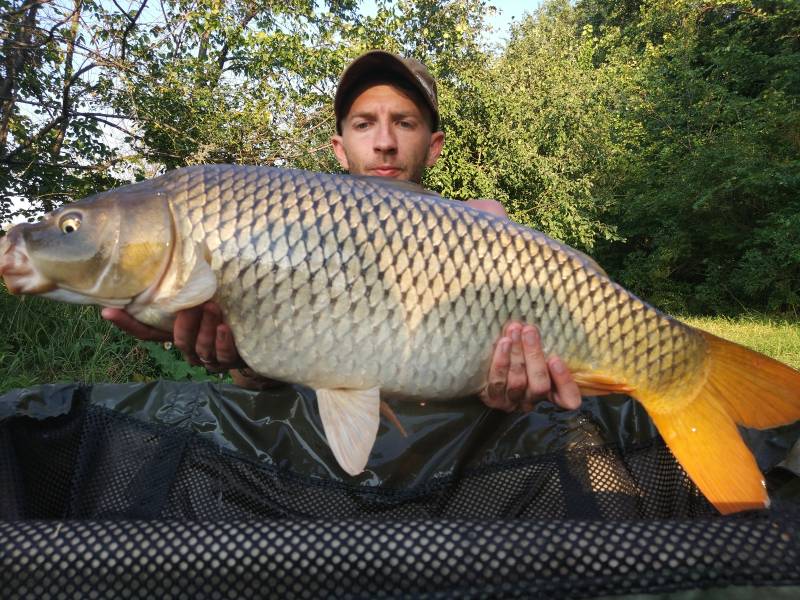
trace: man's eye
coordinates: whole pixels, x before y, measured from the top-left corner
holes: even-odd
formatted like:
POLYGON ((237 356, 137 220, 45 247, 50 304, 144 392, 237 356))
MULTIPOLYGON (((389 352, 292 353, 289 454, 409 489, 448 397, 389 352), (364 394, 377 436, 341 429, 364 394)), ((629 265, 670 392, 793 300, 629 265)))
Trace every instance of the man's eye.
POLYGON ((364 130, 368 128, 369 124, 368 122, 359 122, 354 124, 354 128, 358 130, 364 130))

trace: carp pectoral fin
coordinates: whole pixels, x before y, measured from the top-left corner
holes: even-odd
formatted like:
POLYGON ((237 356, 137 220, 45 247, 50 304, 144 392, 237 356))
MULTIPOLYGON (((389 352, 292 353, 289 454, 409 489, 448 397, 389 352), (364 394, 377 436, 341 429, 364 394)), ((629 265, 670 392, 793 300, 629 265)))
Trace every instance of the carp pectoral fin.
POLYGON ((721 513, 726 514, 751 509, 761 509, 768 506, 769 502, 763 477, 752 454, 743 441, 735 424, 722 406, 717 402, 707 398, 697 398, 686 407, 674 412, 658 414, 650 413, 652 419, 669 448, 698 488, 721 513))
POLYGON ((125 307, 126 311, 140 321, 164 331, 172 331, 176 313, 181 310, 197 306, 213 297, 217 287, 216 277, 207 262, 203 259, 198 259, 183 286, 176 291, 170 290, 159 290, 153 297, 141 296, 125 307))
POLYGON ((336 459, 344 471, 351 475, 359 475, 364 469, 377 436, 380 418, 380 405, 379 388, 375 387, 367 390, 327 389, 317 389, 316 392, 321 419, 327 440, 336 459))
POLYGON ((217 288, 217 279, 208 262, 203 257, 198 257, 185 283, 175 294, 156 299, 154 303, 161 309, 172 313, 199 305, 212 298, 217 288))
POLYGON ((573 377, 579 388, 582 396, 596 396, 617 393, 631 394, 634 390, 632 386, 626 382, 612 376, 594 372, 576 370, 572 372, 573 377))

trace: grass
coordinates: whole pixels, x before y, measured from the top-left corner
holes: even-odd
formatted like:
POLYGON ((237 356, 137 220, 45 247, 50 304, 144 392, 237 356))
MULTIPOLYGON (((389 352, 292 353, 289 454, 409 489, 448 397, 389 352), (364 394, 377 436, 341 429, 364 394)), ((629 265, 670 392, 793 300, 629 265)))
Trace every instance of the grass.
POLYGON ((695 327, 703 329, 720 337, 733 341, 767 355, 800 370, 800 321, 777 319, 761 315, 747 315, 733 318, 727 317, 681 317, 682 321, 695 327))
POLYGON ((23 388, 45 383, 79 382, 83 383, 145 381, 157 379, 213 379, 203 369, 191 367, 181 359, 177 350, 167 351, 159 344, 139 342, 101 318, 97 307, 70 305, 33 297, 17 297, 9 295, 0 285, 0 393, 16 388, 23 388))

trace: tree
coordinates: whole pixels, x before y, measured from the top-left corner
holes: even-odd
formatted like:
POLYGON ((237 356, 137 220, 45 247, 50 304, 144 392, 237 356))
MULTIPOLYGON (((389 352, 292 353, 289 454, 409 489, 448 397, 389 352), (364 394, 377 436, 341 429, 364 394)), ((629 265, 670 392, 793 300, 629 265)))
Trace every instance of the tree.
POLYGON ((567 1, 549 2, 513 29, 511 40, 498 59, 463 72, 459 83, 443 95, 442 102, 450 116, 446 151, 439 167, 434 172, 435 183, 448 195, 463 198, 481 196, 502 199, 512 218, 584 249, 592 249, 598 239, 614 238, 614 229, 604 217, 612 198, 605 183, 620 169, 619 158, 624 155, 627 133, 615 110, 615 73, 594 63, 598 46, 590 28, 576 34, 577 14, 567 1))
POLYGON ((670 311, 733 312, 748 308, 797 311, 800 286, 800 253, 796 215, 800 214, 800 148, 798 134, 800 130, 800 6, 795 2, 658 2, 643 2, 636 27, 626 26, 627 36, 612 31, 619 45, 625 48, 610 59, 635 64, 633 84, 628 88, 628 118, 643 130, 640 145, 615 190, 620 199, 617 217, 624 242, 605 249, 603 258, 627 285, 670 311))
POLYGON ((38 212, 49 210, 69 197, 79 197, 99 186, 111 185, 114 181, 109 170, 117 159, 115 151, 104 139, 104 126, 114 127, 118 115, 104 114, 105 105, 99 101, 102 83, 95 77, 104 60, 96 51, 99 41, 97 35, 85 29, 84 23, 95 18, 103 10, 91 1, 75 0, 63 7, 41 0, 27 2, 3 0, 0 4, 0 22, 5 33, 0 50, 0 223, 12 216, 12 199, 26 199, 31 206, 14 211, 30 218, 38 212))

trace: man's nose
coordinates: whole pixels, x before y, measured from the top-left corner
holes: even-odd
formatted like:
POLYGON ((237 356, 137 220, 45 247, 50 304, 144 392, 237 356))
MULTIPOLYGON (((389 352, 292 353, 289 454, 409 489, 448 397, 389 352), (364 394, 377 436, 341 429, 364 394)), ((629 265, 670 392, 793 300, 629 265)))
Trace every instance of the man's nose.
POLYGON ((390 124, 380 124, 376 129, 374 145, 376 151, 384 153, 397 151, 397 142, 395 133, 390 124))

